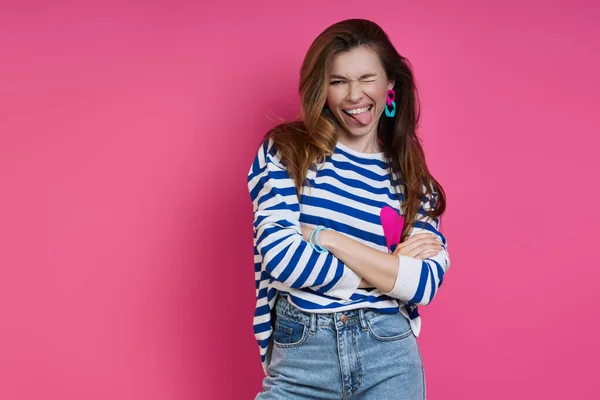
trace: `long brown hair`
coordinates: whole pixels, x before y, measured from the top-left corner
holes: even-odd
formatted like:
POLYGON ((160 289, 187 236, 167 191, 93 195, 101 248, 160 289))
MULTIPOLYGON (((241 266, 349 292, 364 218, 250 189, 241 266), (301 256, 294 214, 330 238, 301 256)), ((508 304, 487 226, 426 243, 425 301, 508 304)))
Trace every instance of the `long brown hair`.
MULTIPOLYGON (((392 118, 380 117, 377 130, 382 145, 385 158, 391 166, 390 181, 397 182, 405 188, 401 206, 407 222, 414 221, 419 207, 423 201, 432 200, 431 209, 426 213, 429 218, 438 218, 445 212, 445 194, 441 186, 428 171, 422 146, 417 134, 417 128, 420 116, 419 100, 414 81, 411 63, 397 52, 386 33, 374 22, 363 19, 348 19, 330 26, 318 35, 308 50, 301 67, 299 90, 301 101, 300 119, 284 123, 270 130, 266 136, 273 139, 291 178, 295 181, 298 197, 302 193, 308 171, 316 163, 322 162, 332 153, 337 141, 336 122, 332 115, 325 111, 329 70, 335 55, 364 45, 375 51, 378 55, 389 80, 393 80, 397 107, 396 115, 392 118)), ((401 239, 405 239, 413 227, 413 223, 405 223, 401 239)))

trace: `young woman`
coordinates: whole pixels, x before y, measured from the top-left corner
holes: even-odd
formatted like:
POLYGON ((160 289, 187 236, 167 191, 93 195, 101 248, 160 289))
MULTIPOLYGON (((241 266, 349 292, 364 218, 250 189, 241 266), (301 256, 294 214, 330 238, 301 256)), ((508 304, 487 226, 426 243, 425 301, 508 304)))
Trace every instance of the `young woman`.
POLYGON ((410 65, 394 48, 385 32, 370 20, 351 19, 334 24, 321 33, 310 46, 303 63, 300 76, 301 118, 297 121, 281 124, 268 133, 249 171, 248 185, 254 208, 254 244, 257 301, 253 325, 265 374, 263 390, 255 399, 426 399, 425 376, 416 337, 421 329, 418 306, 429 304, 437 292, 450 265, 446 239, 439 231, 440 219, 445 209, 445 192, 428 171, 421 145, 416 133, 419 116, 417 95, 410 65))

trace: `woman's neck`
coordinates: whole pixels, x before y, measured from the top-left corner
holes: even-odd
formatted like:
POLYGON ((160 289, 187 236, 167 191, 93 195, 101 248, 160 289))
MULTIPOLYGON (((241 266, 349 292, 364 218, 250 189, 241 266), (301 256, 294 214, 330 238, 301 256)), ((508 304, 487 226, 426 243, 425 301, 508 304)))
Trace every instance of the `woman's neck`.
POLYGON ((338 140, 344 145, 349 148, 358 152, 365 153, 378 153, 382 151, 382 149, 379 143, 377 136, 370 134, 362 136, 352 136, 347 133, 343 132, 338 134, 338 140))

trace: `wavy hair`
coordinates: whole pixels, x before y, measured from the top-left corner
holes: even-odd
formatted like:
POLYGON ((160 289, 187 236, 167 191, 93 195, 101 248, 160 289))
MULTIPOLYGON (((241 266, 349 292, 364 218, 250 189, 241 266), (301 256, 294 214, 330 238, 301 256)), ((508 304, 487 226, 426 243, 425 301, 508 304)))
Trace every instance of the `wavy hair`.
MULTIPOLYGON (((300 115, 297 120, 283 123, 270 130, 265 137, 273 139, 290 176, 294 181, 299 197, 308 183, 306 179, 309 169, 332 154, 337 141, 337 123, 331 113, 324 111, 328 88, 328 75, 335 55, 366 45, 378 55, 389 80, 393 81, 396 94, 397 111, 393 118, 380 118, 376 132, 382 144, 385 159, 391 167, 390 180, 396 188, 395 181, 404 188, 403 198, 397 193, 402 211, 407 221, 414 221, 421 202, 430 202, 426 215, 431 218, 438 218, 444 213, 446 204, 444 190, 428 171, 420 138, 416 135, 420 116, 420 105, 410 62, 397 52, 386 33, 374 22, 363 19, 349 19, 331 25, 318 35, 307 51, 300 72, 299 92, 301 101, 300 115)), ((408 236, 414 224, 406 223, 401 236, 401 242, 408 236)))

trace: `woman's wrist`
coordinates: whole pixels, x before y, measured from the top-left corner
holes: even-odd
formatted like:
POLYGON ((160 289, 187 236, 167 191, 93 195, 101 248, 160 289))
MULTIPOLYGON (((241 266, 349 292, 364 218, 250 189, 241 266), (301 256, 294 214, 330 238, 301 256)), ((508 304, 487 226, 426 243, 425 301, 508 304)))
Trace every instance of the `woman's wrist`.
POLYGON ((329 228, 322 226, 318 226, 313 229, 303 229, 303 235, 306 241, 308 241, 311 246, 316 252, 321 253, 329 253, 328 249, 324 247, 320 241, 320 234, 324 231, 329 230, 329 228))
POLYGON ((319 235, 318 238, 320 245, 324 248, 332 252, 335 250, 336 235, 339 234, 335 231, 330 229, 326 230, 322 230, 317 233, 319 235))

